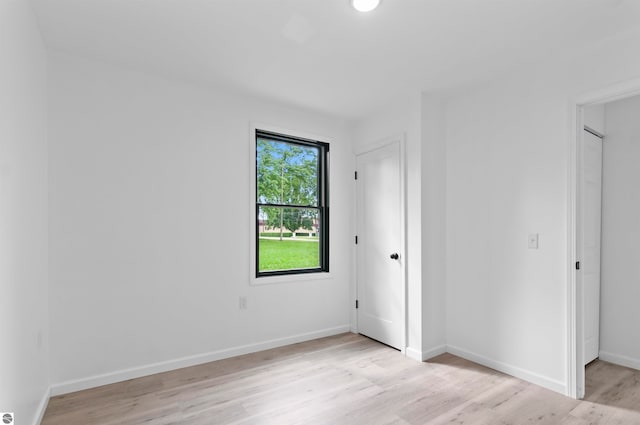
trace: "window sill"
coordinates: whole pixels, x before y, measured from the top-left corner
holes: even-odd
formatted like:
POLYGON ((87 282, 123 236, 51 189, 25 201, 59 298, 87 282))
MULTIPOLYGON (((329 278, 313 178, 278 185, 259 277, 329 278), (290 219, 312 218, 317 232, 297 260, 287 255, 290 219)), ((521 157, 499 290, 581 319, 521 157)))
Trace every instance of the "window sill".
POLYGON ((289 283, 294 283, 308 281, 314 281, 325 280, 333 278, 332 272, 319 272, 315 273, 306 273, 287 275, 256 277, 250 277, 250 286, 258 286, 274 284, 289 283))

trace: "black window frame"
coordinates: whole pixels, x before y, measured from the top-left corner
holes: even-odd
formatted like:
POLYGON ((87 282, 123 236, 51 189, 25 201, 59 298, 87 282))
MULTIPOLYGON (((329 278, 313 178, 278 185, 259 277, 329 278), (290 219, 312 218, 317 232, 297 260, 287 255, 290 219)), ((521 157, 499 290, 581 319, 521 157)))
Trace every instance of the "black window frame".
POLYGON ((255 278, 292 275, 329 272, 329 143, 259 129, 255 129, 254 141, 255 145, 254 153, 255 161, 254 167, 255 177, 254 185, 255 193, 255 278), (318 149, 318 205, 298 205, 263 203, 259 202, 258 183, 258 138, 267 139, 305 147, 310 147, 318 149), (260 207, 294 208, 307 209, 317 209, 319 213, 319 267, 315 268, 292 269, 268 271, 260 271, 260 245, 260 207))

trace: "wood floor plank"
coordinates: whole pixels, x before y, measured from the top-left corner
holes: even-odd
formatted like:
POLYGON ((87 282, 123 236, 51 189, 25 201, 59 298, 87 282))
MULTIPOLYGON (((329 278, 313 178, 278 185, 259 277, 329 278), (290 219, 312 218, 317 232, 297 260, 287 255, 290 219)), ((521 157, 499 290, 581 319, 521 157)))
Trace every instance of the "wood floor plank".
POLYGON ((213 425, 421 425, 425 424, 492 425, 536 424, 541 425, 615 425, 640 424, 640 372, 598 361, 591 364, 587 371, 587 398, 583 401, 577 401, 449 354, 444 354, 424 363, 414 362, 395 350, 359 335, 344 334, 209 363, 55 397, 50 400, 42 425, 213 425))

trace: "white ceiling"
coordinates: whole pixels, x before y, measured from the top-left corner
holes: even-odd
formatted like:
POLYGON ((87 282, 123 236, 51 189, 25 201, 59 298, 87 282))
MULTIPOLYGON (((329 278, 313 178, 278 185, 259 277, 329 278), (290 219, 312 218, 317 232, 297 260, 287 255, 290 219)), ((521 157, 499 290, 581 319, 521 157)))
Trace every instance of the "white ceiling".
POLYGON ((354 11, 347 0, 32 0, 48 47, 110 62, 121 63, 160 74, 242 91, 349 118, 363 116, 397 95, 417 90, 440 90, 480 81, 507 70, 587 46, 605 38, 640 25, 640 0, 383 0, 379 8, 367 15, 354 11))

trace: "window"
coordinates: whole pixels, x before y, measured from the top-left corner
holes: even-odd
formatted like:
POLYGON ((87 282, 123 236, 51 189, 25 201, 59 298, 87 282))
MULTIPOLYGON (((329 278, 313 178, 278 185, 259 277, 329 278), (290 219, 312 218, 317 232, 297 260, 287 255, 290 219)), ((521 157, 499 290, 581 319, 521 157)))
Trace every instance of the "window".
POLYGON ((328 162, 329 144, 317 141, 308 140, 260 130, 256 130, 255 136, 256 158, 256 277, 329 271, 329 253, 328 162))

